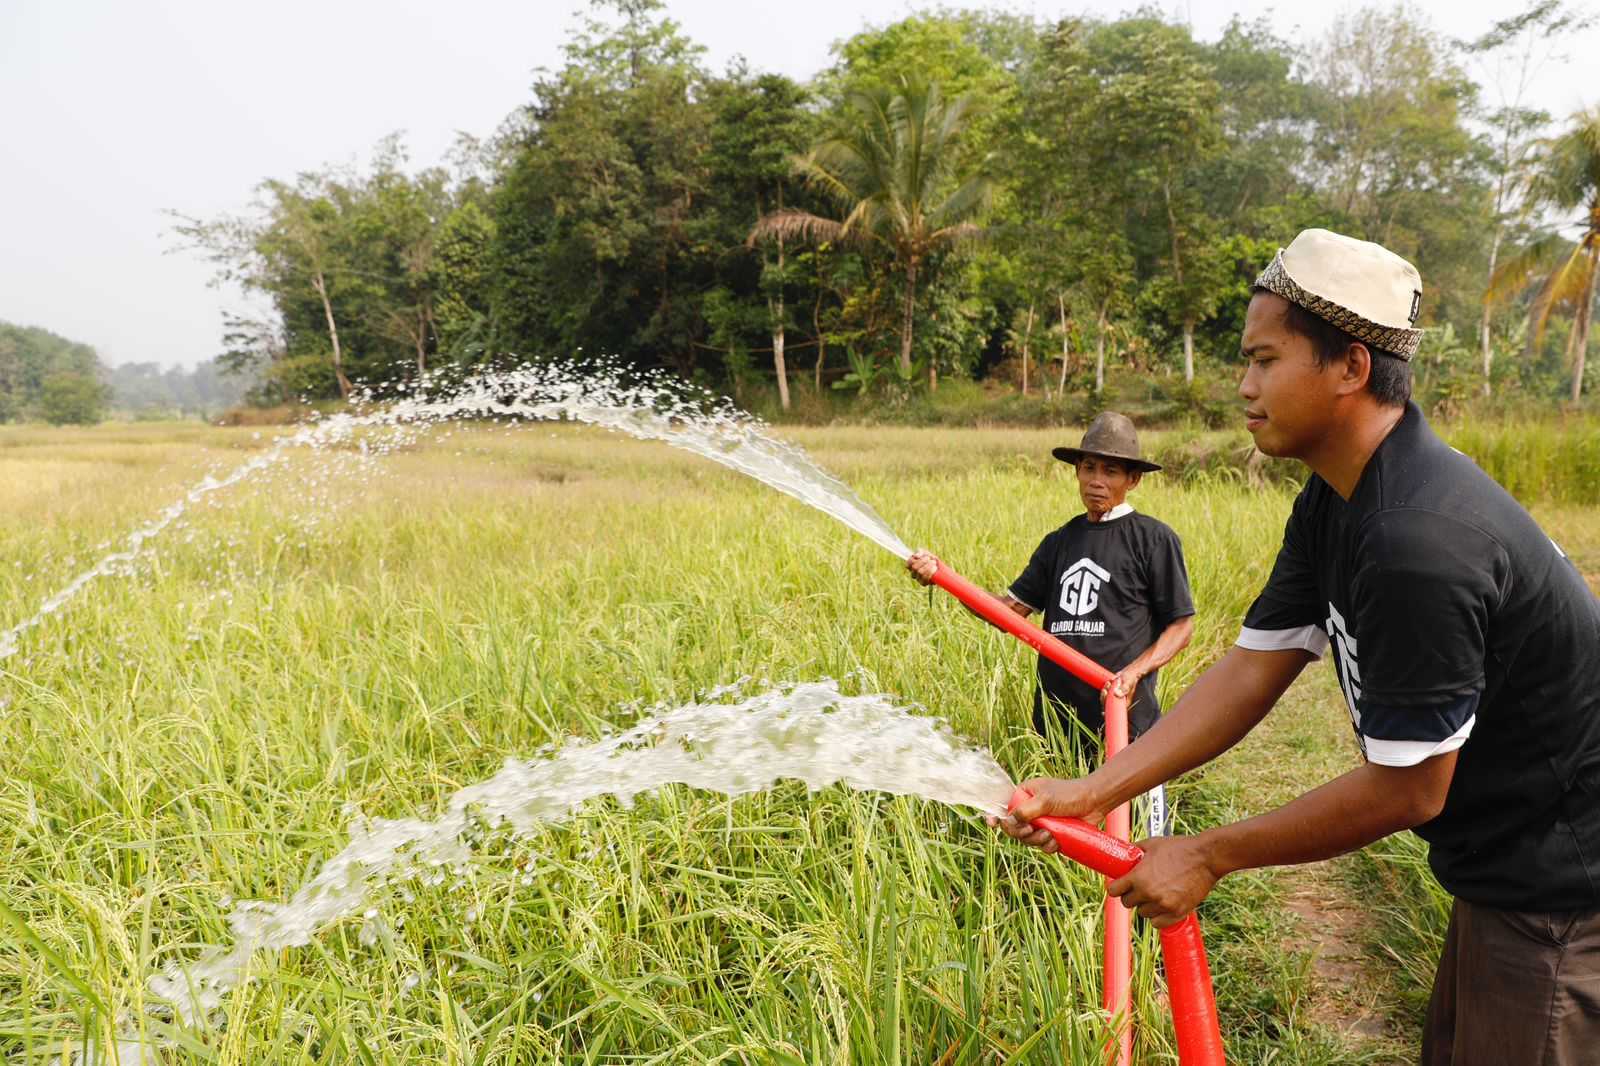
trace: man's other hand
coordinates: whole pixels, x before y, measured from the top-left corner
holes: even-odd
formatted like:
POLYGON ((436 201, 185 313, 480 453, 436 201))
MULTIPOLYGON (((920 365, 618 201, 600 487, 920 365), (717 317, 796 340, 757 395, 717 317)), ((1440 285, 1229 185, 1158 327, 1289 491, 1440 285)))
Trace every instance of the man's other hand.
POLYGON ((1137 843, 1144 857, 1127 875, 1111 882, 1107 888, 1108 894, 1120 898, 1125 907, 1135 910, 1159 929, 1183 920, 1210 893, 1218 878, 1211 868, 1205 846, 1195 836, 1150 837, 1137 843))
POLYGON ((924 586, 932 584, 933 578, 940 565, 939 560, 929 552, 919 549, 908 558, 906 564, 907 568, 918 582, 924 586))
POLYGON ((1139 683, 1142 679, 1143 673, 1130 669, 1125 669, 1115 675, 1107 682, 1102 691, 1104 696, 1114 696, 1119 698, 1128 699, 1132 697, 1139 683))

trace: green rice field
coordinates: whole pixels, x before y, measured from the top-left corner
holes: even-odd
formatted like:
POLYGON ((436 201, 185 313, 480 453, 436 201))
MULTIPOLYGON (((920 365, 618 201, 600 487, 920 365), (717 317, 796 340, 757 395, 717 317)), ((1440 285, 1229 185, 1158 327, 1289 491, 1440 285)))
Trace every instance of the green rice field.
MULTIPOLYGON (((209 496, 159 537, 132 571, 98 579, 0 659, 0 1063, 119 1060, 174 1063, 837 1063, 1099 1063, 1107 1022, 1099 1013, 1099 878, 987 831, 976 816, 923 801, 795 784, 736 800, 675 786, 625 808, 607 800, 484 863, 462 883, 383 890, 370 917, 337 922, 306 947, 261 957, 210 1027, 178 1026, 148 998, 149 975, 228 938, 229 901, 286 898, 345 842, 353 817, 426 814, 457 789, 568 737, 591 737, 653 705, 682 703, 745 676, 778 682, 836 678, 848 692, 888 692, 992 750, 1015 779, 1074 769, 1029 733, 1031 654, 909 578, 895 557, 786 497, 692 456, 587 429, 534 425, 460 428, 374 460, 352 452, 295 456, 284 468, 209 496)), ((0 630, 15 624, 209 472, 225 472, 269 445, 272 430, 159 424, 74 430, 0 427, 0 630)), ((874 506, 910 545, 930 548, 981 585, 1008 584, 1042 535, 1078 510, 1071 473, 1047 452, 1080 430, 784 429, 874 506)), ((1194 643, 1162 678, 1168 702, 1229 644, 1270 563, 1294 489, 1283 481, 1201 470, 1182 478, 1149 477, 1132 499, 1183 536, 1199 613, 1194 643)), ((1300 1014, 1308 971, 1263 872, 1230 879, 1203 908, 1232 1062, 1383 1062, 1300 1014)), ((1137 1062, 1174 1062, 1152 930, 1136 946, 1137 1062)), ((1532 502, 1536 515, 1588 573, 1600 572, 1600 518, 1565 491, 1532 502)), ((1227 789, 1211 776, 1175 789, 1180 824, 1233 816, 1262 794, 1244 760, 1227 789)), ((1411 966, 1429 967, 1426 935, 1396 941, 1411 966)), ((1428 905, 1426 875, 1383 873, 1428 905)), ((1355 760, 1353 746, 1314 753, 1323 761, 1355 760)))

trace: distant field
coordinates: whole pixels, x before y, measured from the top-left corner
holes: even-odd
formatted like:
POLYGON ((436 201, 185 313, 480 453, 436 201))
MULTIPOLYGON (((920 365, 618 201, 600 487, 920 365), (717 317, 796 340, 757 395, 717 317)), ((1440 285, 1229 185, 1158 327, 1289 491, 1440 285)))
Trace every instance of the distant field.
MULTIPOLYGON (((349 803, 380 817, 425 812, 454 790, 568 735, 594 736, 629 703, 681 702, 747 674, 779 681, 831 677, 920 704, 996 754, 1016 778, 1063 767, 1026 733, 1030 656, 944 599, 914 586, 893 557, 801 505, 699 459, 591 430, 470 428, 383 458, 302 456, 269 476, 216 494, 165 533, 132 574, 105 578, 27 635, 0 673, 0 1058, 58 1055, 73 1042, 139 1027, 147 975, 201 943, 225 941, 225 899, 283 899, 345 841, 349 803)), ((258 960, 256 981, 232 995, 220 1029, 178 1032, 146 1020, 164 1062, 1098 1063, 1098 883, 1064 863, 999 841, 970 818, 913 800, 793 786, 734 802, 681 788, 552 829, 525 847, 542 872, 531 886, 493 866, 464 888, 385 897, 390 932, 362 947, 360 919, 334 926, 306 948, 258 960)), ((0 630, 9 627, 210 471, 222 473, 269 444, 268 430, 136 425, 72 431, 0 428, 0 630)), ((783 431, 873 504, 910 544, 930 547, 978 582, 999 587, 1017 574, 1040 536, 1077 510, 1066 468, 1047 459, 1060 431, 793 428, 783 431)), ((1162 680, 1169 697, 1231 641, 1243 610, 1264 578, 1292 495, 1282 483, 1199 473, 1177 482, 1151 477, 1133 499, 1183 535, 1201 614, 1193 647, 1162 680)), ((1213 932, 1227 1033, 1238 1061, 1286 1061, 1272 1047, 1297 1035, 1292 972, 1271 985, 1246 969, 1231 919, 1213 932)), ((1591 507, 1562 502, 1533 509, 1587 573, 1600 573, 1600 521, 1591 507)), ((1157 1019, 1154 937, 1145 936, 1136 962, 1140 1019, 1157 1019)), ((1140 1024, 1140 1061, 1171 1061, 1163 1024, 1140 1024)), ((1334 1043, 1307 1039, 1320 1057, 1292 1061, 1342 1061, 1334 1043)), ((1192 818, 1217 809, 1191 789, 1192 818)))

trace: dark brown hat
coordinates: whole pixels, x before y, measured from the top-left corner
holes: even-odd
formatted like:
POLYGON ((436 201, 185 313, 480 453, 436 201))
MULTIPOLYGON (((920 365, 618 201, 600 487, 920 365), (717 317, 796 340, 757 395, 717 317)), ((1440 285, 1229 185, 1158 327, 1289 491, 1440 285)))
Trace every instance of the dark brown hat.
POLYGON ((1136 430, 1131 420, 1120 413, 1106 411, 1097 416, 1086 430, 1079 447, 1056 447, 1052 452, 1054 458, 1076 465, 1086 454, 1113 459, 1126 463, 1132 471, 1160 471, 1160 466, 1141 457, 1136 430))

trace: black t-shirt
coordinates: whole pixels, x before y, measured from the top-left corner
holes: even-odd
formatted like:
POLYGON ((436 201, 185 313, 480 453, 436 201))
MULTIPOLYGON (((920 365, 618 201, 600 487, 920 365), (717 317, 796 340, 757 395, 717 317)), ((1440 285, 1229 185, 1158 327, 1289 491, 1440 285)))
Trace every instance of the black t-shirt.
MULTIPOLYGON (((1081 514, 1044 538, 1020 577, 1010 586, 1009 595, 1035 610, 1043 610, 1045 630, 1113 672, 1121 669, 1147 649, 1171 622, 1195 613, 1179 538, 1168 525, 1130 510, 1094 523, 1081 514)), ((1103 722, 1099 692, 1041 655, 1038 665, 1039 683, 1045 694, 1076 709, 1084 724, 1095 729, 1103 722)), ((1156 696, 1156 671, 1139 682, 1129 717, 1147 729, 1160 712, 1156 696)))
POLYGON ((1552 911, 1594 908, 1600 899, 1600 605, 1574 566, 1516 501, 1466 457, 1442 443, 1413 404, 1371 458, 1348 503, 1314 475, 1295 501, 1271 578, 1247 614, 1238 645, 1259 650, 1303 648, 1319 656, 1332 643, 1337 674, 1364 756, 1377 764, 1407 766, 1453 749, 1460 753, 1443 813, 1415 831, 1430 843, 1430 864, 1444 888, 1471 902, 1508 909, 1552 911))

